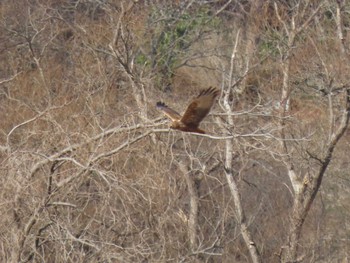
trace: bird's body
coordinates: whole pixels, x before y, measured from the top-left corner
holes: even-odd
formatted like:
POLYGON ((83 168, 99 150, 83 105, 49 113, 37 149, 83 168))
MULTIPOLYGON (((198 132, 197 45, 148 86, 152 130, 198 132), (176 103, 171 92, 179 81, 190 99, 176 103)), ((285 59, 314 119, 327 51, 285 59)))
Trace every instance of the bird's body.
POLYGON ((219 90, 211 87, 201 91, 199 95, 194 99, 191 102, 182 117, 179 113, 172 109, 162 102, 157 102, 157 108, 159 109, 172 120, 172 124, 171 124, 170 128, 180 130, 186 132, 192 132, 205 134, 205 131, 198 128, 199 124, 205 117, 209 112, 211 108, 214 103, 215 99, 219 94, 219 90))

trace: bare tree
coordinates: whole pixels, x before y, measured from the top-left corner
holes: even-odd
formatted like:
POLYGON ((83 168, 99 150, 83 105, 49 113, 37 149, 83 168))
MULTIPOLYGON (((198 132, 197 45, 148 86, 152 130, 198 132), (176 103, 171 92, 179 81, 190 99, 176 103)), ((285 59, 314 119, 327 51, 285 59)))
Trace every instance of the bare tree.
MULTIPOLYGON (((348 244, 345 240, 334 253, 329 236, 338 233, 334 223, 346 222, 331 210, 328 198, 335 192, 327 186, 327 175, 332 176, 338 171, 347 176, 346 142, 350 110, 347 35, 349 5, 344 1, 233 1, 25 1, 1 1, 0 50, 0 164, 0 259, 6 262, 272 262, 318 261, 321 254, 331 260, 339 251, 338 261, 345 258, 348 244), (167 122, 154 107, 158 100, 174 101, 175 108, 180 111, 199 90, 210 86, 221 87, 221 96, 203 123, 208 134, 183 133, 169 129, 167 122)), ((345 197, 331 203, 346 206, 345 197)))
MULTIPOLYGON (((287 37, 287 44, 281 54, 281 64, 283 75, 283 81, 280 108, 280 121, 281 141, 282 154, 294 192, 293 203, 293 207, 291 215, 291 225, 288 244, 284 253, 281 259, 284 262, 299 262, 305 257, 304 253, 299 253, 302 229, 304 223, 321 185, 322 180, 332 158, 335 147, 343 135, 348 126, 350 114, 350 109, 349 90, 346 85, 342 87, 334 87, 334 80, 329 73, 322 54, 318 50, 317 45, 311 40, 322 64, 325 77, 325 83, 321 83, 327 91, 329 114, 329 122, 331 126, 328 131, 327 138, 322 144, 324 145, 320 153, 315 154, 306 148, 305 151, 309 158, 317 162, 317 164, 308 164, 314 168, 309 167, 305 173, 296 169, 300 166, 292 151, 296 150, 289 139, 293 136, 290 132, 290 128, 286 120, 290 113, 290 101, 292 97, 293 89, 290 84, 291 64, 293 53, 293 49, 297 44, 297 37, 314 21, 313 18, 318 15, 325 2, 321 2, 311 13, 307 14, 307 6, 300 3, 292 15, 289 22, 283 20, 280 15, 278 6, 275 2, 275 8, 276 14, 282 25, 287 37), (343 109, 336 114, 334 105, 339 96, 342 98, 339 107, 343 109), (331 91, 335 89, 342 90, 336 95, 331 91), (340 118, 339 122, 335 121, 340 118)), ((341 37, 339 25, 339 15, 337 17, 338 33, 341 37)), ((345 49, 340 45, 343 54, 345 49)), ((342 41, 340 36, 340 43, 342 41)))
MULTIPOLYGON (((235 151, 233 142, 231 138, 226 139, 225 148, 225 173, 229 188, 231 193, 233 197, 235 208, 236 215, 236 219, 241 231, 244 240, 246 245, 249 250, 252 262, 261 262, 261 260, 258 249, 255 243, 250 230, 249 229, 247 219, 241 201, 241 195, 239 190, 236 176, 233 171, 233 162, 235 151)), ((229 101, 229 97, 232 91, 232 88, 236 86, 232 83, 233 79, 233 70, 236 56, 237 52, 237 48, 239 41, 239 30, 236 37, 234 48, 231 57, 228 81, 228 88, 224 89, 223 96, 223 103, 225 111, 227 115, 227 122, 228 126, 223 128, 223 130, 231 129, 234 127, 234 123, 232 115, 233 111, 229 101)))

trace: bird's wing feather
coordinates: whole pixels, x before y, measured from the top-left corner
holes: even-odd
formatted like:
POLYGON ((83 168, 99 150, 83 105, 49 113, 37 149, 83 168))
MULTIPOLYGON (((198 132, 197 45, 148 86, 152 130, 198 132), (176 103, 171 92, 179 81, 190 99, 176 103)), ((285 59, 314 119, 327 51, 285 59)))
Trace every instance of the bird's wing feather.
POLYGON ((179 113, 172 109, 168 107, 165 103, 161 102, 157 102, 156 107, 160 110, 168 117, 173 121, 177 121, 181 119, 181 115, 179 113))
POLYGON ((209 112, 215 100, 215 99, 219 94, 219 90, 211 87, 207 89, 200 92, 199 96, 193 100, 191 102, 187 108, 182 118, 181 117, 181 122, 190 127, 198 127, 199 124, 205 117, 209 112))

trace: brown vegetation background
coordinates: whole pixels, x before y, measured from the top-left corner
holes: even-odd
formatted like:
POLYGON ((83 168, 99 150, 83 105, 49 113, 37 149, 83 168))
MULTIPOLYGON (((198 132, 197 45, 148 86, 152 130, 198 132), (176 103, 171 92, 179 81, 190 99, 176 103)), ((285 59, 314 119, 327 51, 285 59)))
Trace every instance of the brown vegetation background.
POLYGON ((32 0, 18 1, 2 0, 0 7, 0 262, 350 262, 350 180, 349 163, 350 66, 349 53, 350 5, 345 1, 244 1, 234 0, 202 1, 148 1, 32 0), (158 100, 164 101, 178 111, 182 112, 191 98, 210 85, 221 89, 221 96, 209 115, 202 124, 208 135, 198 135, 169 130, 167 121, 154 107, 158 100))

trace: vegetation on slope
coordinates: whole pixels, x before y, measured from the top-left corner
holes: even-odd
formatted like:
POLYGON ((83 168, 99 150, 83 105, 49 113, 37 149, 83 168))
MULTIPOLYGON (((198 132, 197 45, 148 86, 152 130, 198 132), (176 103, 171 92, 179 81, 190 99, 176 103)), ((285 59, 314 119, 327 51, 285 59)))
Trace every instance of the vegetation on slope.
POLYGON ((5 0, 0 2, 0 120, 0 212, 0 262, 347 262, 350 245, 349 211, 349 139, 348 124, 350 111, 349 62, 349 4, 344 1, 171 1, 101 1, 39 0, 15 1, 5 0), (190 99, 209 86, 219 87, 221 95, 213 110, 203 123, 208 135, 198 135, 169 130, 167 121, 153 106, 161 99, 178 111, 184 110, 190 99))

